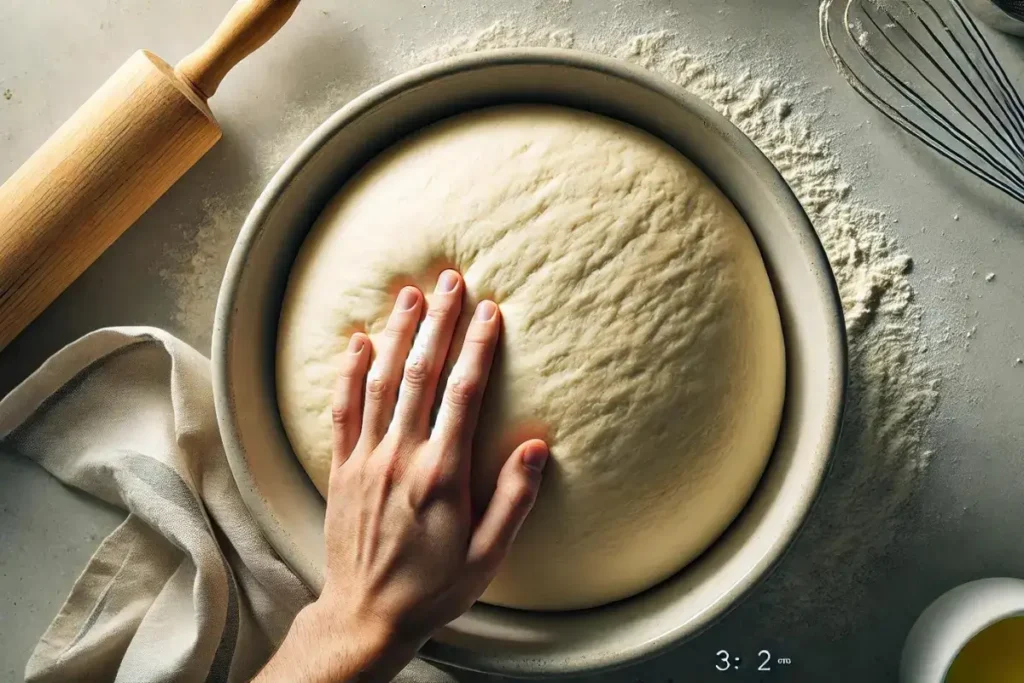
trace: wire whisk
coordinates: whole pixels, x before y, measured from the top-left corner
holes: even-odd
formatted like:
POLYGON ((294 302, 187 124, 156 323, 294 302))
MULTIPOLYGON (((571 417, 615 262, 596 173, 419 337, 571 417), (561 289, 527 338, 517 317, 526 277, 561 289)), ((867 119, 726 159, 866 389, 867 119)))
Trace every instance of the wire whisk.
POLYGON ((822 43, 836 66, 853 88, 880 112, 933 151, 1024 204, 1024 103, 973 18, 958 0, 838 0, 823 0, 818 11, 822 43))

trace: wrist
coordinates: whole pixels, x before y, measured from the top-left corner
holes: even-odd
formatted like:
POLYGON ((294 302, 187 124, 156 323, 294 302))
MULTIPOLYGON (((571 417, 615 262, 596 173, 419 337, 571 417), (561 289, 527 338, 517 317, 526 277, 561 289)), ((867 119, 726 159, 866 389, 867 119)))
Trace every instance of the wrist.
POLYGON ((305 668, 318 674, 310 681, 354 681, 365 682, 390 681, 414 656, 420 644, 408 642, 382 621, 365 616, 355 615, 341 606, 322 597, 302 610, 297 617, 288 638, 298 640, 306 660, 305 668))

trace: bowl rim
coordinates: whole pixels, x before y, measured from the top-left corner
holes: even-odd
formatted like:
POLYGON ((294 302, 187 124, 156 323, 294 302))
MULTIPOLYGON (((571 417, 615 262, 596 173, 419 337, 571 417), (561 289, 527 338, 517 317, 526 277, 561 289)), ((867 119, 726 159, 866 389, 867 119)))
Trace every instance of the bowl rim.
POLYGON ((1005 620, 1024 617, 1024 579, 1006 576, 994 576, 973 580, 951 588, 929 603, 915 621, 903 644, 899 665, 899 680, 903 683, 941 683, 957 658, 966 646, 985 630, 1005 620))
POLYGON ((265 504, 246 462, 234 413, 229 370, 229 337, 234 313, 234 305, 248 253, 252 249, 269 214, 297 174, 338 131, 379 104, 413 88, 456 73, 504 66, 549 65, 591 71, 627 81, 667 98, 714 126, 745 158, 767 185, 771 186, 793 229, 809 245, 809 264, 825 290, 822 298, 830 303, 826 315, 828 356, 835 365, 834 380, 827 388, 827 401, 836 408, 830 424, 822 425, 821 448, 828 450, 807 482, 807 494, 794 501, 795 514, 789 517, 768 549, 741 579, 723 592, 722 599, 687 623, 665 631, 659 636, 619 650, 571 656, 538 657, 492 654, 429 640, 417 655, 430 661, 481 672, 528 677, 598 673, 636 663, 662 653, 701 633, 735 607, 776 568, 796 539, 820 493, 839 440, 846 404, 848 377, 847 334, 838 286, 823 245, 805 210, 777 168, 739 128, 703 100, 652 71, 615 58, 577 49, 516 47, 481 51, 442 59, 401 73, 353 98, 318 126, 285 160, 258 197, 243 224, 229 258, 218 297, 211 344, 212 378, 217 419, 231 468, 241 494, 263 534, 289 566, 280 548, 290 545, 282 531, 257 521, 267 517, 265 504))

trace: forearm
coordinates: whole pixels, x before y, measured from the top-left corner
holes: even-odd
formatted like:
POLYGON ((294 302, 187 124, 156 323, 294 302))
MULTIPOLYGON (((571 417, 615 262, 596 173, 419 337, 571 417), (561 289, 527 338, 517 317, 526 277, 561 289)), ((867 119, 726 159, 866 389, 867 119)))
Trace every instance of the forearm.
POLYGON ((353 623, 339 618, 329 606, 317 601, 300 612, 278 650, 252 683, 341 683, 355 681, 373 683, 389 681, 415 656, 416 646, 403 643, 383 629, 368 623, 353 623))

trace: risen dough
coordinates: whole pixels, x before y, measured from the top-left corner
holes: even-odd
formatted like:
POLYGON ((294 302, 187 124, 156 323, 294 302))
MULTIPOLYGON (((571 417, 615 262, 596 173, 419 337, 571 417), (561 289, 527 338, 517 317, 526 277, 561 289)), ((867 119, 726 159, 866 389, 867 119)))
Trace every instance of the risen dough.
POLYGON ((330 401, 339 357, 353 331, 380 332, 401 286, 412 283, 430 293, 440 270, 452 266, 464 274, 468 295, 463 323, 481 296, 499 302, 504 320, 501 351, 490 381, 475 447, 474 496, 481 500, 490 494, 499 468, 516 444, 533 435, 547 439, 553 450, 537 503, 484 601, 534 610, 584 608, 632 595, 673 574, 706 549, 736 516, 758 481, 774 444, 784 393, 784 349, 779 317, 770 283, 753 237, 737 210, 697 168, 669 145, 621 122, 571 109, 533 105, 499 107, 458 116, 426 129, 381 154, 329 203, 300 251, 289 280, 280 323, 277 380, 280 414, 297 456, 322 494, 326 489, 331 451, 330 401))

